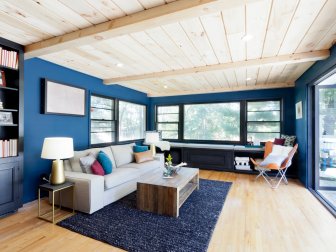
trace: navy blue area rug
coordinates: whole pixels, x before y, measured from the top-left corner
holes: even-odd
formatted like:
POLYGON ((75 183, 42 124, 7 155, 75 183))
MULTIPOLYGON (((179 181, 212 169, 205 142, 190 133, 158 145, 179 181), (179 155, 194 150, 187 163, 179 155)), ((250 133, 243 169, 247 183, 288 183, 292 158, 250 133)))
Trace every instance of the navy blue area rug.
POLYGON ((200 179, 200 190, 194 191, 180 209, 180 214, 178 218, 163 216, 152 213, 137 210, 136 205, 136 193, 131 194, 114 203, 113 203, 90 215, 89 214, 79 213, 63 221, 58 223, 58 225, 78 233, 129 251, 142 251, 146 252, 159 251, 203 252, 207 250, 212 234, 232 183, 200 179))

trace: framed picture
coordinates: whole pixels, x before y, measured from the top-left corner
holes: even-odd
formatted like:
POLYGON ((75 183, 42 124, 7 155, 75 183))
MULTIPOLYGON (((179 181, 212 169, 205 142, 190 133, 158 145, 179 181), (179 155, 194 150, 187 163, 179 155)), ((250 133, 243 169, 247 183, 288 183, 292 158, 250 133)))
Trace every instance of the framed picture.
POLYGON ((0 125, 9 125, 13 124, 13 117, 11 112, 0 112, 0 125))
POLYGON ((296 106, 296 119, 301 119, 303 116, 302 105, 302 101, 298 101, 300 102, 297 102, 295 108, 296 106))
POLYGON ((75 87, 71 85, 61 83, 45 79, 44 86, 44 99, 43 114, 57 114, 66 115, 81 116, 85 116, 86 112, 86 90, 82 88, 75 87))
POLYGON ((0 71, 0 85, 2 86, 6 86, 5 72, 4 71, 0 71))

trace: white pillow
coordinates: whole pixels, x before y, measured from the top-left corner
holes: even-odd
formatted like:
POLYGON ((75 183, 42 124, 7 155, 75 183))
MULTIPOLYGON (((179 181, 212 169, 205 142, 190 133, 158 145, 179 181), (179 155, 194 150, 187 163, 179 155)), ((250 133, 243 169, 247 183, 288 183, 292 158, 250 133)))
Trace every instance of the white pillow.
POLYGON ((281 156, 285 156, 287 157, 289 153, 293 148, 294 147, 289 146, 273 145, 271 154, 279 155, 281 156))
POLYGON ((279 155, 272 153, 265 158, 265 160, 260 163, 260 166, 266 167, 271 164, 275 164, 278 166, 276 167, 280 167, 283 162, 284 162, 288 155, 279 155))

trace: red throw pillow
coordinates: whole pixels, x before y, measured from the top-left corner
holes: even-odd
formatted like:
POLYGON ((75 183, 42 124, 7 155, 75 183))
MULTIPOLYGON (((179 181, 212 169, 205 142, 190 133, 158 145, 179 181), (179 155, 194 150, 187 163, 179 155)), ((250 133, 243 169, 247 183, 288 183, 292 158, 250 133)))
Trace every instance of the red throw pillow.
POLYGON ((91 169, 93 174, 98 175, 104 176, 105 174, 104 170, 100 163, 99 163, 96 159, 92 165, 91 164, 91 169))
POLYGON ((281 138, 275 138, 274 142, 272 142, 276 145, 280 145, 283 146, 285 142, 285 139, 281 138))

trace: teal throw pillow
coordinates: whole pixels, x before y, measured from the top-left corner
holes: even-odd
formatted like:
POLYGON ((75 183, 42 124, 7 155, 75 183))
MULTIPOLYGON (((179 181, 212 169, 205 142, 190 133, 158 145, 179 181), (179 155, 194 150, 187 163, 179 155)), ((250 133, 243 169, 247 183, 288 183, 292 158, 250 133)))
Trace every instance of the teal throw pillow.
POLYGON ((97 161, 100 163, 104 170, 105 174, 109 174, 112 173, 112 162, 108 156, 107 154, 102 151, 99 151, 99 152, 97 156, 97 161))
POLYGON ((144 146, 136 145, 134 146, 133 147, 133 152, 137 153, 142 152, 148 151, 149 150, 148 146, 144 146))

